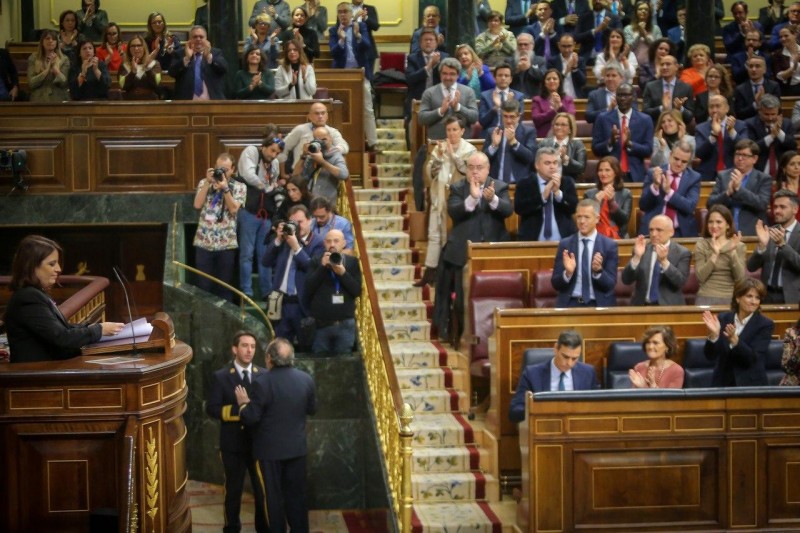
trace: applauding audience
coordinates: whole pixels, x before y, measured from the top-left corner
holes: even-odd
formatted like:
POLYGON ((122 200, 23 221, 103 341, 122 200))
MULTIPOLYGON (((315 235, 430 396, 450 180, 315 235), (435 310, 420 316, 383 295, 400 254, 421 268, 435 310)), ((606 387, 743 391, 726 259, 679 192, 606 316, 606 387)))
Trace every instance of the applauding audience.
POLYGON ((598 161, 595 187, 586 191, 585 198, 593 199, 600 203, 600 218, 597 228, 599 233, 613 239, 628 238, 628 223, 630 218, 632 206, 632 195, 630 190, 625 188, 619 163, 613 156, 605 156, 598 161))
POLYGON ((642 347, 647 356, 647 360, 639 363, 628 372, 633 388, 683 388, 684 370, 680 365, 669 359, 677 353, 677 344, 673 330, 668 326, 652 326, 645 331, 642 342, 642 347))

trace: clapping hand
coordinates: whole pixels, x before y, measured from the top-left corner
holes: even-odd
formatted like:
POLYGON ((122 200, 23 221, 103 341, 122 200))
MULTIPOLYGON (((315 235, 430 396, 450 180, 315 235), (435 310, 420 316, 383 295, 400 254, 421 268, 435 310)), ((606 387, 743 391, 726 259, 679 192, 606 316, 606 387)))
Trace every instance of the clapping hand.
POLYGON ((482 193, 483 199, 488 202, 491 202, 495 196, 494 181, 492 180, 488 185, 484 186, 482 193))
POLYGON ((708 331, 708 335, 712 340, 716 340, 719 336, 721 327, 718 317, 716 316, 708 310, 705 310, 702 315, 702 319, 706 326, 708 331))
POLYGON ((632 384, 636 388, 647 388, 648 386, 643 377, 637 372, 633 369, 630 369, 628 374, 632 384))
POLYGON ((455 111, 457 107, 459 104, 461 95, 460 90, 456 89, 453 94, 453 98, 450 101, 450 107, 455 111))
POLYGON ((499 125, 492 130, 491 139, 492 137, 492 144, 495 148, 499 147, 502 140, 504 133, 504 131, 499 125))
POLYGON ((562 258, 564 266, 564 270, 567 277, 571 277, 576 270, 577 264, 575 254, 570 252, 566 249, 564 249, 562 254, 562 258))
POLYGON ((646 238, 642 235, 638 235, 635 241, 633 248, 633 254, 637 261, 641 259, 645 253, 646 247, 646 238))
POLYGON ((728 340, 732 348, 738 344, 738 336, 736 333, 736 328, 734 323, 727 324, 723 333, 728 340))
POLYGON ((599 252, 595 252, 592 258, 591 269, 593 273, 600 273, 603 268, 603 255, 599 252))
POLYGON ((612 127, 610 143, 612 145, 616 144, 619 139, 619 130, 617 126, 616 125, 612 125, 612 127))

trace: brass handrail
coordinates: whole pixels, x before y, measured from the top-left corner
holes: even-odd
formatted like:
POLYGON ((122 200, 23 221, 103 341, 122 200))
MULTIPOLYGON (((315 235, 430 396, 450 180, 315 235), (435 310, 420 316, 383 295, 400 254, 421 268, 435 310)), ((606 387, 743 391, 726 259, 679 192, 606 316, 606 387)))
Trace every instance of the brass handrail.
MULTIPOLYGON (((173 259, 172 262, 173 265, 203 277, 231 291, 241 299, 240 301, 244 301, 253 306, 263 319, 269 330, 272 338, 276 337, 271 323, 266 314, 255 301, 238 289, 219 279, 193 267, 173 259)), ((240 304, 241 317, 243 318, 249 314, 246 312, 244 304, 240 304)))

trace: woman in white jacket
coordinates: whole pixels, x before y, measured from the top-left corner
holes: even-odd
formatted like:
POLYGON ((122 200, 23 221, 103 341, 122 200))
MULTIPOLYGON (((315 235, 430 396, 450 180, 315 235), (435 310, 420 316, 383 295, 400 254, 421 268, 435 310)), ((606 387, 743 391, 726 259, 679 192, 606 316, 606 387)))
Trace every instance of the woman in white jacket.
POLYGON ((278 99, 291 100, 313 99, 317 89, 316 79, 313 67, 308 61, 301 45, 294 41, 294 39, 284 43, 280 64, 275 73, 275 92, 278 99))

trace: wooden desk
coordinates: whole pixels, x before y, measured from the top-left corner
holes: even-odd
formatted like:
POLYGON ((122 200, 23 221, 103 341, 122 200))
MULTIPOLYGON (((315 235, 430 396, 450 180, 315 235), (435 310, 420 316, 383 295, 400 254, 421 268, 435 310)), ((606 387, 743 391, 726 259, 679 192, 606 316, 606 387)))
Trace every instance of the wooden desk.
POLYGON ((185 465, 186 428, 183 418, 187 398, 186 366, 192 357, 192 348, 178 341, 169 356, 153 354, 140 361, 111 366, 91 363, 106 357, 83 356, 64 361, 0 365, 0 459, 3 471, 0 504, 0 531, 86 531, 90 512, 97 508, 114 508, 129 520, 122 510, 138 505, 139 531, 178 532, 191 531, 191 517, 186 490, 188 475, 185 465))
MULTIPOLYGON (((675 359, 681 363, 684 341, 690 338, 702 338, 708 333, 701 319, 702 309, 694 306, 652 307, 625 307, 586 309, 516 309, 494 310, 495 334, 489 341, 489 353, 492 370, 491 381, 491 402, 486 421, 487 428, 498 438, 500 470, 514 470, 520 468, 517 437, 517 424, 508 419, 509 406, 519 380, 523 350, 530 348, 552 348, 562 330, 576 328, 583 337, 583 357, 585 362, 595 367, 597 374, 601 376, 602 362, 607 353, 609 344, 618 341, 640 341, 643 333, 651 325, 664 324, 672 326, 679 343, 679 353, 675 359)), ((787 327, 797 322, 797 305, 764 306, 764 314, 776 322, 775 338, 782 338, 787 327)), ((728 309, 723 307, 714 307, 715 313, 728 309)))
POLYGON ((794 387, 681 391, 662 391, 668 394, 624 390, 617 398, 604 397, 602 390, 588 393, 542 393, 529 396, 520 444, 523 458, 523 499, 518 508, 518 523, 523 531, 537 532, 602 531, 629 532, 656 531, 707 531, 800 530, 800 485, 797 478, 800 459, 800 392, 794 387))

